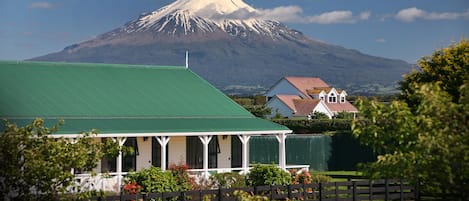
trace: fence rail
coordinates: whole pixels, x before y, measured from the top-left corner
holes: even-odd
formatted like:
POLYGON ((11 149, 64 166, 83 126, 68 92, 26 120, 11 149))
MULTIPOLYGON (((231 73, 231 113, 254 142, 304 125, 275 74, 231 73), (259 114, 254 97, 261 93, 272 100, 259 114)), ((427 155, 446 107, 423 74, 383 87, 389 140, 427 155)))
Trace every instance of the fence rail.
POLYGON ((314 183, 310 184, 298 184, 283 186, 263 186, 239 188, 224 189, 175 192, 155 193, 132 195, 124 195, 101 197, 94 197, 89 200, 107 201, 140 200, 146 201, 151 199, 162 200, 178 200, 183 201, 190 200, 233 201, 238 199, 234 196, 235 191, 242 191, 250 193, 252 195, 259 195, 267 197, 270 200, 293 200, 291 199, 310 201, 364 201, 381 200, 385 201, 392 200, 418 200, 418 186, 414 187, 407 182, 401 180, 389 179, 383 179, 381 180, 363 180, 340 182, 314 183))

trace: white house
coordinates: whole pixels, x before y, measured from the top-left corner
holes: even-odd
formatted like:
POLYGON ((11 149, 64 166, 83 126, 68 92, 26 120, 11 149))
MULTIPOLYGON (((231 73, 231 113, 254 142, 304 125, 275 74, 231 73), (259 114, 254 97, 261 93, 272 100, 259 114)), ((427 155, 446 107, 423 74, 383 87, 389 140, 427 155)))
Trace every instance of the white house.
POLYGON ((290 118, 295 117, 310 117, 316 112, 320 112, 325 114, 330 118, 341 112, 357 113, 359 111, 346 99, 347 95, 346 90, 337 89, 331 87, 319 78, 309 77, 284 77, 275 84, 266 94, 267 101, 266 106, 272 109, 271 118, 277 115, 290 118))
POLYGON ((42 117, 49 126, 63 118, 65 122, 58 132, 49 137, 77 138, 82 131, 99 130, 95 140, 110 138, 118 142, 122 146, 131 146, 136 150, 134 155, 123 157, 121 153, 115 160, 103 159, 95 169, 97 176, 93 176, 89 173, 76 173, 77 180, 84 187, 109 191, 119 191, 122 181, 122 176, 129 170, 140 170, 153 165, 165 169, 172 163, 177 164, 182 162, 188 165, 193 173, 207 177, 209 173, 235 170, 245 172, 249 171, 249 141, 251 136, 276 136, 279 143, 279 166, 284 169, 289 168, 285 156, 285 139, 291 131, 286 127, 255 117, 186 67, 122 65, 108 64, 83 64, 36 62, 0 62, 0 92, 3 96, 0 100, 0 118, 6 118, 20 126, 29 123, 36 117, 42 117))

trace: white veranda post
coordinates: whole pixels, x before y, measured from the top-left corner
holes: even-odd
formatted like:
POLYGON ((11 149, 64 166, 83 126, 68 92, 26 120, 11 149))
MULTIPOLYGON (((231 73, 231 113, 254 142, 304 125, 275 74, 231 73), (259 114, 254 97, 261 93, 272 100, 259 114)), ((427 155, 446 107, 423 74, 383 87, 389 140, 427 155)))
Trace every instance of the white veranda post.
POLYGON ((117 141, 117 142, 119 146, 119 154, 117 158, 117 165, 116 169, 118 178, 118 182, 119 192, 122 184, 122 147, 124 144, 127 138, 125 137, 116 137, 118 138, 113 138, 113 141, 117 141))
POLYGON ((209 148, 208 147, 209 143, 212 138, 212 136, 199 136, 199 138, 201 141, 203 145, 203 163, 204 175, 205 179, 208 179, 209 175, 208 170, 209 167, 208 162, 209 162, 208 151, 209 148))
POLYGON ((276 135, 276 137, 279 143, 279 165, 281 169, 286 170, 286 151, 285 140, 287 136, 285 133, 281 133, 281 134, 276 135))
POLYGON ((248 154, 249 140, 251 136, 245 135, 238 135, 238 137, 240 140, 242 144, 242 165, 243 173, 247 173, 248 172, 249 160, 248 154))
POLYGON ((166 169, 166 160, 167 144, 169 143, 170 139, 171 138, 166 136, 156 137, 155 135, 155 138, 159 143, 161 147, 161 168, 164 172, 166 169))
MULTIPOLYGON (((71 144, 75 144, 76 142, 75 138, 71 138, 69 139, 70 143, 71 144)), ((73 176, 75 172, 73 166, 71 169, 71 173, 73 176)))

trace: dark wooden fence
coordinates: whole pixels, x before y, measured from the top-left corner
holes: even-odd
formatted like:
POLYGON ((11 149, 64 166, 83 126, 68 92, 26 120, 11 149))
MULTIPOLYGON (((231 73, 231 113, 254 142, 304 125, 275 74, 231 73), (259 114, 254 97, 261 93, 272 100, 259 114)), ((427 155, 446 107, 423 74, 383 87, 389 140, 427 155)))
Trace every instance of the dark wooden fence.
POLYGON ((270 200, 283 200, 328 201, 360 201, 365 200, 369 201, 376 200, 381 200, 385 201, 392 200, 418 200, 418 186, 414 187, 408 183, 401 180, 393 180, 383 179, 381 180, 362 180, 339 182, 316 183, 308 184, 299 184, 283 186, 263 186, 240 188, 190 191, 180 192, 155 193, 132 195, 125 195, 101 197, 94 197, 89 200, 106 200, 110 201, 136 200, 142 200, 144 201, 153 199, 158 200, 181 200, 179 201, 194 200, 231 201, 236 201, 235 191, 243 191, 253 195, 259 195, 267 197, 270 200))

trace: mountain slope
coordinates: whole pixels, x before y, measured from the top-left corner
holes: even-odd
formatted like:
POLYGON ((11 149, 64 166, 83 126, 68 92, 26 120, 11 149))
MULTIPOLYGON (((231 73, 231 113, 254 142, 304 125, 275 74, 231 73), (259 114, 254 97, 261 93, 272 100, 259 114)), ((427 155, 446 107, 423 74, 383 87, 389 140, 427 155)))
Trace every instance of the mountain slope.
POLYGON ((184 65, 185 50, 190 51, 190 68, 220 89, 229 90, 240 84, 245 88, 258 90, 269 87, 283 76, 315 76, 320 77, 334 86, 344 88, 351 92, 373 87, 377 89, 384 87, 392 88, 405 72, 410 71, 410 65, 402 61, 376 57, 363 54, 357 51, 320 42, 304 36, 301 32, 291 29, 276 21, 263 19, 259 11, 246 4, 241 0, 178 0, 151 13, 141 15, 138 19, 130 22, 123 26, 98 36, 94 39, 70 46, 59 52, 35 58, 32 60, 81 62, 148 64, 173 65, 184 65))

